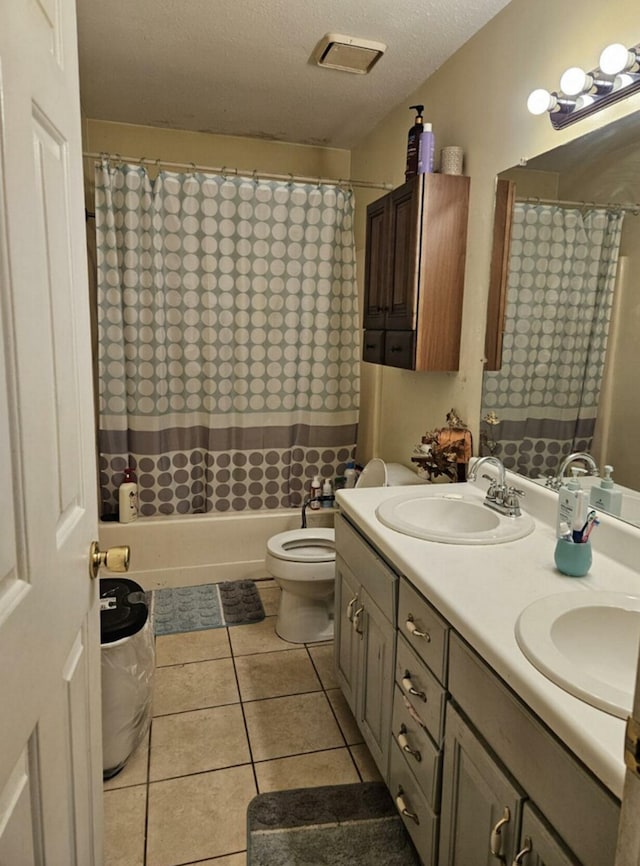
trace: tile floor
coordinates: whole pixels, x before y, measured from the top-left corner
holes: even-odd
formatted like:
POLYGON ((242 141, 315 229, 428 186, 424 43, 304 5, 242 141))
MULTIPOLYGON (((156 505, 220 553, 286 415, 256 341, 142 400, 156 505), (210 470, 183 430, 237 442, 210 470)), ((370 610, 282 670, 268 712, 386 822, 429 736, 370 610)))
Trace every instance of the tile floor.
POLYGON ((150 734, 120 774, 105 784, 105 866, 246 866, 246 807, 255 794, 282 789, 375 780, 380 778, 333 675, 333 647, 331 643, 300 646, 282 641, 273 630, 280 589, 270 580, 258 582, 267 617, 259 624, 157 637, 153 716, 150 734))

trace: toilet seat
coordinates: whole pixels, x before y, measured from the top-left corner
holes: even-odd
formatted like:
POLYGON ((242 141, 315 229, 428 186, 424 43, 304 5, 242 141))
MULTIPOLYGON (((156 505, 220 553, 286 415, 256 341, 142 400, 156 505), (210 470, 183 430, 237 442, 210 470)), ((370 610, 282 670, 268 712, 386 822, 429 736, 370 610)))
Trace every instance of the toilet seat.
POLYGON ((267 542, 267 552, 277 559, 287 562, 312 563, 329 562, 335 561, 335 533, 333 529, 314 528, 312 529, 300 529, 283 532, 269 538, 267 542))

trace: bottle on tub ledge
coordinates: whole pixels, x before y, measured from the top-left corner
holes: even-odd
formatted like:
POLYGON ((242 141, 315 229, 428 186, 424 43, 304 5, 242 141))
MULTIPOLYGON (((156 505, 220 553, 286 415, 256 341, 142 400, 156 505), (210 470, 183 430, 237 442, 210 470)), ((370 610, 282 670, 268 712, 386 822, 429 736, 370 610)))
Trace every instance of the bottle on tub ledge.
POLYGON ((321 506, 320 501, 316 498, 321 496, 322 492, 322 483, 320 475, 317 475, 313 477, 311 485, 311 492, 310 490, 311 500, 309 506, 312 510, 318 510, 321 506))
POLYGON ((332 486, 331 481, 328 477, 324 482, 322 489, 322 498, 323 496, 322 505, 323 508, 329 508, 333 507, 334 503, 334 492, 332 486))
POLYGON ((138 517, 138 487, 135 478, 134 470, 131 468, 124 469, 124 478, 118 489, 119 516, 118 518, 120 523, 130 523, 138 517))
POLYGON ((347 461, 345 472, 344 476, 346 480, 345 485, 346 489, 355 488, 358 474, 356 468, 355 460, 351 459, 347 461))

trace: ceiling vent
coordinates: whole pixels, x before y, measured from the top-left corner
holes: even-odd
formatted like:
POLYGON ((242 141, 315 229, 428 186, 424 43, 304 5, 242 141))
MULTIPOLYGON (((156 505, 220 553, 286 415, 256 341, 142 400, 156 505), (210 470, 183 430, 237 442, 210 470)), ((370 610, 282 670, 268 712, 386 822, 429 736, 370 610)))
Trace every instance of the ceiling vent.
POLYGON ((325 35, 317 45, 312 57, 315 63, 320 66, 358 74, 368 74, 386 50, 386 45, 376 42, 333 33, 325 35))

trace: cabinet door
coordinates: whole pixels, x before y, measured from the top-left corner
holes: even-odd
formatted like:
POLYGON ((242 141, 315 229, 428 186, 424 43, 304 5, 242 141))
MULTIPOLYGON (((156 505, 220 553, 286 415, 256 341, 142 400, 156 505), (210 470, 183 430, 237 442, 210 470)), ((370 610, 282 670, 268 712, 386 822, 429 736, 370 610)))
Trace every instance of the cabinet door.
POLYGON ((356 716, 365 740, 383 778, 388 781, 389 748, 391 737, 391 717, 392 713, 395 634, 394 628, 365 590, 361 588, 360 603, 364 609, 362 617, 356 620, 356 628, 362 640, 360 648, 359 697, 356 716))
POLYGON ((524 803, 520 845, 513 866, 558 866, 579 866, 578 861, 573 858, 566 850, 543 819, 529 803, 524 803))
POLYGON ((389 232, 389 287, 388 308, 385 319, 385 329, 390 330, 414 330, 416 326, 419 262, 420 251, 419 232, 423 183, 422 175, 412 180, 390 193, 389 232))
POLYGON ((354 614, 362 604, 359 598, 359 582, 341 557, 337 554, 336 560, 335 609, 335 629, 334 642, 335 664, 338 681, 352 712, 356 715, 356 679, 358 671, 358 657, 361 635, 356 632, 353 623, 354 614))
POLYGON ((511 864, 516 853, 523 795, 515 787, 489 753, 450 704, 447 709, 444 761, 439 866, 495 866, 499 863, 511 864))
POLYGON ((366 330, 380 330, 384 328, 386 310, 388 306, 389 266, 389 247, 388 220, 390 196, 386 195, 372 203, 367 208, 366 246, 365 259, 365 283, 363 325, 366 330))

